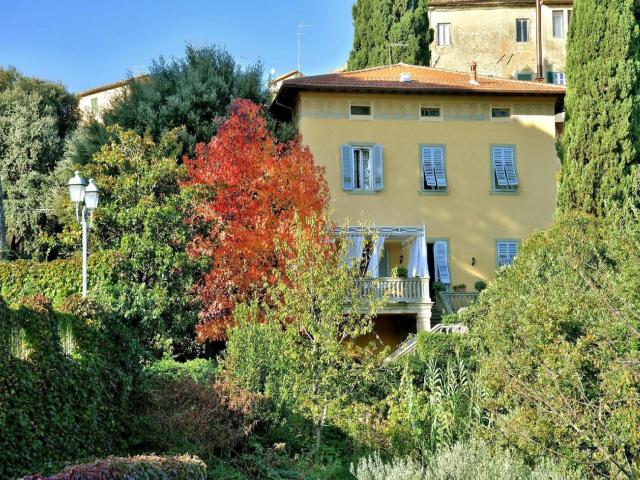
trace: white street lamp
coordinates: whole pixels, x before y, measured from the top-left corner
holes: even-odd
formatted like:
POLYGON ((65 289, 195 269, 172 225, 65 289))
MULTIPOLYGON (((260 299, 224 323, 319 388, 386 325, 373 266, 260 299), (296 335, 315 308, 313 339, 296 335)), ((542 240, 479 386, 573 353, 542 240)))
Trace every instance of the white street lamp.
POLYGON ((99 188, 93 183, 93 179, 90 179, 88 184, 80 175, 76 170, 74 177, 69 180, 68 184, 70 199, 75 204, 76 214, 76 218, 82 226, 82 260, 83 258, 82 272, 83 276, 82 281, 82 294, 83 298, 87 298, 88 272, 87 262, 88 250, 88 227, 86 215, 87 209, 92 217, 93 211, 97 208, 99 199, 99 188), (79 204, 83 204, 81 215, 79 212, 79 204))

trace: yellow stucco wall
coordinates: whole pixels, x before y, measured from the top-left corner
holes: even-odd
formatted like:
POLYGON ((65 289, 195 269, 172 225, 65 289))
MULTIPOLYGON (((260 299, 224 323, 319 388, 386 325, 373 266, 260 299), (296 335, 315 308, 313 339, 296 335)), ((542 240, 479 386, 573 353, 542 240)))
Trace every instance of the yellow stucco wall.
MULTIPOLYGON (((536 18, 535 5, 530 7, 475 7, 469 6, 454 8, 441 7, 430 9, 430 26, 435 30, 434 40, 431 46, 431 67, 467 72, 472 61, 478 62, 478 74, 510 78, 516 78, 516 73, 531 73, 535 80, 536 72, 536 18), (451 23, 451 46, 437 46, 437 23, 451 23), (530 37, 528 42, 516 42, 516 19, 529 19, 530 37)), ((546 82, 548 72, 564 72, 566 63, 566 50, 567 10, 571 10, 571 0, 564 5, 542 5, 542 14, 543 74, 546 82), (553 10, 563 10, 565 20, 565 37, 556 39, 553 35, 552 18, 553 10)))
MULTIPOLYGON (((559 165, 555 149, 554 99, 479 97, 325 93, 302 92, 297 105, 297 123, 304 142, 310 147, 317 164, 324 167, 330 188, 333 216, 338 222, 368 220, 379 226, 402 226, 425 225, 428 239, 449 239, 452 284, 465 283, 472 291, 475 280, 493 278, 496 266, 495 240, 500 239, 524 239, 534 231, 548 227, 553 216, 556 188, 556 171, 559 165), (340 146, 349 143, 383 144, 384 190, 375 193, 359 194, 342 191, 340 146), (447 195, 426 195, 420 193, 421 170, 418 147, 422 144, 444 144, 446 151, 446 171, 449 188, 447 195), (520 186, 517 194, 492 194, 490 148, 494 144, 514 144, 520 186), (349 120, 349 101, 372 103, 374 120, 349 120), (441 104, 444 119, 440 122, 423 122, 418 119, 420 104, 441 104), (488 121, 491 105, 512 107, 513 119, 507 123, 488 121), (471 257, 476 257, 476 266, 471 266, 471 257)), ((391 250, 391 268, 398 261, 399 245, 391 250)), ((405 252, 405 266, 409 258, 405 252)))

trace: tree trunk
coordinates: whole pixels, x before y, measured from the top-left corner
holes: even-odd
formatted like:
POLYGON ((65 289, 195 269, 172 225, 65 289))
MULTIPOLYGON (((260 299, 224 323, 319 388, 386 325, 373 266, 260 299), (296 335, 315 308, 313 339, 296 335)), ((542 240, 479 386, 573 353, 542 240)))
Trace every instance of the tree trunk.
POLYGON ((8 248, 6 240, 6 226, 4 204, 4 195, 2 187, 2 183, 0 179, 0 260, 8 258, 8 248))
POLYGON ((316 454, 319 450, 321 445, 321 432, 325 422, 327 414, 327 407, 326 403, 323 407, 323 410, 320 418, 316 426, 316 431, 315 448, 316 454))

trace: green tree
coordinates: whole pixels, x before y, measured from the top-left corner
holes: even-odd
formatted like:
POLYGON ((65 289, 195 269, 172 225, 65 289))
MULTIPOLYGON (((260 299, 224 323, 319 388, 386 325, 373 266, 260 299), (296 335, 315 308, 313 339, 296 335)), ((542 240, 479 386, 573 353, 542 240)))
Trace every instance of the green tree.
POLYGON ((567 64, 566 129, 558 147, 563 162, 558 200, 561 211, 576 209, 602 216, 609 214, 626 215, 640 205, 638 190, 639 186, 638 167, 640 155, 640 5, 637 0, 623 0, 607 2, 592 0, 575 0, 568 38, 567 64))
POLYGON ((0 198, 0 237, 0 250, 5 251, 8 247, 14 255, 41 258, 49 257, 55 248, 54 235, 58 228, 56 216, 51 210, 51 201, 57 181, 55 171, 62 158, 65 138, 78 122, 77 99, 61 85, 23 76, 14 69, 0 70, 0 190, 3 194, 0 198), (2 225, 3 215, 6 221, 6 233, 2 225))
POLYGON ((559 219, 550 230, 536 234, 525 243, 512 266, 500 271, 497 278, 463 316, 471 318, 471 335, 479 349, 479 377, 485 393, 484 406, 491 417, 490 430, 496 434, 495 440, 504 441, 533 457, 552 455, 589 469, 594 478, 638 478, 640 471, 640 321, 637 313, 640 307, 640 233, 637 224, 623 231, 612 227, 609 222, 581 214, 559 219))
MULTIPOLYGON (((323 427, 328 423, 336 424, 361 393, 358 389, 365 389, 366 381, 379 367, 367 347, 358 347, 351 340, 371 332, 373 317, 381 305, 380 301, 362 294, 355 281, 357 272, 342 265, 329 242, 318 242, 314 236, 326 234, 313 219, 303 225, 300 221, 294 228, 295 243, 289 250, 290 258, 286 266, 286 275, 282 276, 269 291, 269 298, 262 304, 240 304, 236 309, 236 326, 229 331, 224 368, 241 387, 268 396, 276 405, 276 412, 289 411, 306 419, 312 424, 312 441, 316 450, 320 447, 323 427), (344 300, 350 298, 350 310, 345 315, 344 300)), ((282 425, 282 418, 275 416, 271 421, 282 425)))
MULTIPOLYGON (((197 310, 191 290, 202 265, 187 254, 186 247, 196 223, 190 208, 191 192, 180 189, 180 183, 185 177, 185 169, 175 161, 176 149, 180 149, 180 131, 166 131, 158 144, 133 132, 112 127, 109 132, 113 137, 111 143, 105 146, 83 170, 84 175, 94 177, 101 190, 100 204, 94 215, 91 242, 95 251, 103 251, 113 255, 114 281, 103 284, 96 294, 101 302, 120 315, 135 329, 146 347, 156 351, 174 350, 178 353, 186 353, 193 345, 197 310)), ((68 218, 67 231, 70 242, 78 242, 79 228, 74 219, 68 218)))
POLYGON ((194 154, 196 143, 208 141, 216 134, 218 119, 226 115, 228 106, 234 98, 246 98, 262 105, 267 101, 267 93, 262 82, 263 70, 260 62, 244 68, 237 64, 231 55, 221 48, 187 46, 184 57, 168 61, 162 57, 152 62, 149 75, 132 79, 124 93, 103 115, 103 123, 93 119, 79 129, 69 145, 67 156, 74 164, 87 164, 98 149, 109 140, 108 127, 115 125, 147 136, 158 142, 165 131, 181 128, 177 141, 180 147, 177 151, 178 156, 194 154))
POLYGON ((354 24, 354 37, 353 46, 347 64, 348 70, 354 70, 394 63, 404 62, 409 64, 429 66, 430 54, 429 46, 433 37, 433 32, 429 27, 428 0, 358 0, 352 8, 354 24))

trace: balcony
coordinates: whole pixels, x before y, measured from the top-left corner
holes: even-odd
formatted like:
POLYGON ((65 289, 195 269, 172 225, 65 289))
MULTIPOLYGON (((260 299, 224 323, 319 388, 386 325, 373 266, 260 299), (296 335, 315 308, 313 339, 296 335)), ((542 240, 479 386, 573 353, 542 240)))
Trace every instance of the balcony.
POLYGON ((367 296, 371 295, 375 298, 379 299, 384 298, 387 304, 426 304, 431 303, 429 295, 429 278, 363 278, 356 281, 357 285, 358 293, 363 296, 367 296))
POLYGON ((436 296, 436 302, 441 309, 443 314, 457 313, 461 309, 466 308, 477 301, 478 293, 471 293, 463 292, 465 293, 449 292, 438 292, 436 296))

